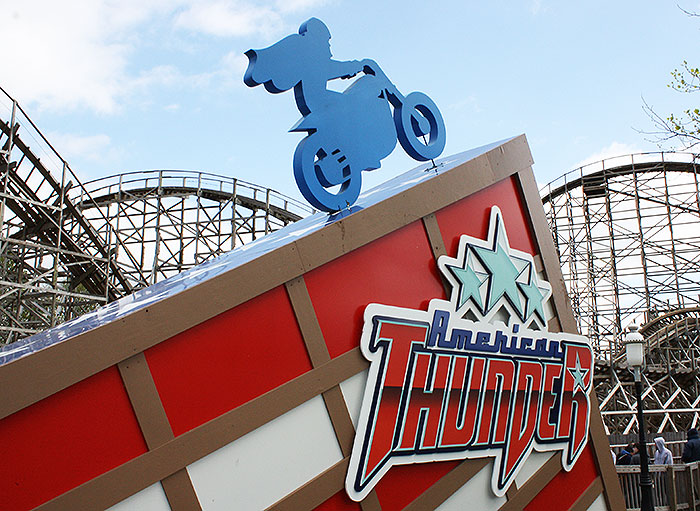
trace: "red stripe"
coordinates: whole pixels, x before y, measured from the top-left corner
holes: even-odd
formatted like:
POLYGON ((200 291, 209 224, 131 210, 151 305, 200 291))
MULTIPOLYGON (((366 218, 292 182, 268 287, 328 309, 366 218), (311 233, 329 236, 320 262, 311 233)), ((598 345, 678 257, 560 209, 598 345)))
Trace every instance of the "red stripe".
POLYGON ((147 350, 145 354, 161 399, 175 435, 181 434, 249 401, 312 369, 285 287, 280 286, 233 309, 219 315, 147 350))
MULTIPOLYGON (((537 511, 545 509, 549 511, 560 511, 568 510, 593 482, 598 475, 597 469, 592 448, 590 443, 584 450, 570 472, 562 471, 549 482, 545 487, 526 507, 526 511, 537 511)), ((561 456, 558 451, 554 456, 561 456)))
POLYGON ((145 452, 146 446, 118 371, 115 367, 111 367, 12 415, 0 422, 0 507, 4 510, 22 510, 31 509, 145 452))
POLYGON ((465 234, 482 239, 487 239, 491 207, 496 204, 502 212, 509 241, 511 247, 531 254, 537 254, 536 243, 530 229, 527 212, 516 183, 515 177, 510 177, 440 210, 436 215, 441 232, 445 242, 445 246, 450 256, 456 256, 460 234, 465 234))
POLYGON ((331 357, 335 357, 359 346, 365 307, 371 302, 425 310, 431 298, 444 298, 444 292, 432 252, 422 222, 417 221, 307 273, 305 280, 331 357))

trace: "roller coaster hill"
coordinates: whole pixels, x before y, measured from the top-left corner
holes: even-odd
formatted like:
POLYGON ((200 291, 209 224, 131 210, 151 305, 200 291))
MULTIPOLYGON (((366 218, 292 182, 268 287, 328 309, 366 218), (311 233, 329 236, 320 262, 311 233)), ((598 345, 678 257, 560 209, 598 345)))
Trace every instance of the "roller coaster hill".
POLYGON ((223 253, 278 229, 313 212, 308 206, 273 190, 233 178, 200 171, 156 170, 122 173, 83 183, 16 102, 0 88, 0 345, 21 339, 76 317, 211 259, 223 253))
MULTIPOLYGON (((123 173, 83 183, 16 102, 0 88, 0 345, 29 337, 183 271, 276 230, 313 212, 308 206, 267 188, 233 178, 200 171, 156 170, 123 173)), ((650 430, 657 432, 682 431, 699 425, 700 401, 698 370, 700 359, 700 156, 687 153, 643 153, 607 160, 571 171, 541 189, 541 198, 560 258, 563 273, 580 331, 591 339, 596 355, 595 384, 607 433, 632 434, 636 429, 636 408, 631 374, 626 365, 622 344, 625 329, 632 321, 640 325, 647 344, 644 403, 650 430)))
POLYGON ((595 385, 605 425, 609 433, 626 434, 636 432, 636 401, 631 373, 627 367, 622 343, 626 327, 635 322, 646 341, 646 367, 643 372, 645 421, 651 432, 683 432, 698 425, 700 406, 698 371, 700 364, 700 191, 699 183, 700 155, 685 153, 645 153, 615 158, 577 169, 562 176, 541 189, 541 197, 558 252, 564 277, 580 331, 591 339, 596 355, 595 385))

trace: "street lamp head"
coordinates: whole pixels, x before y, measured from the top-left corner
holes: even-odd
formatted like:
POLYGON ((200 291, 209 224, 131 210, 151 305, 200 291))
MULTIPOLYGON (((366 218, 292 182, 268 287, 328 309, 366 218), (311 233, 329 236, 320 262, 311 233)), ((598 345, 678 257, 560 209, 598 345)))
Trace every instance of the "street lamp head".
POLYGON ((642 335, 638 330, 638 326, 635 324, 628 325, 628 332, 625 336, 624 345, 625 345, 627 362, 630 368, 637 368, 641 369, 644 364, 644 339, 642 335))

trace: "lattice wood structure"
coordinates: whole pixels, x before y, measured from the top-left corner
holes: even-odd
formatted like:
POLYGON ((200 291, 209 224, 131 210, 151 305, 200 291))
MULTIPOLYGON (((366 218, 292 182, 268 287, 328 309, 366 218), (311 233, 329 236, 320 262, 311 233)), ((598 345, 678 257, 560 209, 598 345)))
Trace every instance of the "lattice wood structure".
POLYGON ((629 433, 636 428, 636 404, 631 376, 625 364, 622 343, 624 329, 632 322, 639 324, 647 342, 647 361, 644 402, 650 430, 659 432, 683 430, 697 426, 700 418, 700 396, 698 392, 700 273, 700 159, 698 155, 683 153, 649 153, 603 161, 568 173, 541 190, 545 209, 562 265, 562 269, 580 331, 591 338, 597 350, 597 389, 606 426, 611 433, 629 433))
POLYGON ((79 211, 99 233, 111 234, 118 240, 116 257, 121 270, 131 285, 138 289, 172 276, 276 230, 313 212, 310 207, 276 192, 241 180, 198 171, 154 170, 120 174, 85 183, 86 196, 75 193, 71 195, 79 211))
POLYGON ((312 209, 272 190, 231 178, 202 172, 162 170, 122 174, 83 184, 67 163, 43 136, 17 103, 0 89, 0 310, 0 344, 13 341, 44 330, 198 264, 311 213, 312 209))

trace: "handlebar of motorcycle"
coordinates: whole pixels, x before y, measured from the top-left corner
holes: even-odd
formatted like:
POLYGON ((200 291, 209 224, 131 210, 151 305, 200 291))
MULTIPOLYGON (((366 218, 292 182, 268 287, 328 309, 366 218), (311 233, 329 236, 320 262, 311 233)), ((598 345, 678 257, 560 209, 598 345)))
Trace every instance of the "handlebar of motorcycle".
POLYGON ((400 101, 402 101, 404 97, 395 86, 389 79, 380 67, 374 60, 370 59, 364 59, 360 62, 363 66, 363 72, 366 74, 371 74, 376 76, 384 80, 387 85, 385 87, 389 93, 393 95, 400 101))

